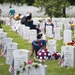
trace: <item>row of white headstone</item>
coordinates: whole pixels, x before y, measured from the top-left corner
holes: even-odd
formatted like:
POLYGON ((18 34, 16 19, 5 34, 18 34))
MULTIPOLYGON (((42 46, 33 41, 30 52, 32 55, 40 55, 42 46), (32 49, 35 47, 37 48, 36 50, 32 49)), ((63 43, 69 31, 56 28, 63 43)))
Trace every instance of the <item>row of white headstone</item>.
MULTIPOLYGON (((22 25, 20 24, 18 29, 17 33, 25 39, 30 41, 30 43, 34 40, 36 40, 37 33, 36 30, 32 29, 31 31, 30 28, 24 25, 22 25)), ((49 51, 51 54, 57 51, 56 46, 56 40, 54 39, 52 40, 48 40, 48 44, 47 44, 49 51)), ((48 29, 48 30, 53 27, 50 26, 46 28, 48 29), (49 29, 49 27, 50 27, 50 28, 49 29)), ((60 29, 59 28, 55 31, 58 32, 59 32, 60 29)), ((58 39, 57 35, 58 37, 59 35, 60 34, 56 35, 57 38, 58 39)), ((19 24, 21 22, 17 23, 19 24)), ((50 33, 50 32, 49 31, 49 33, 50 33)), ((47 34, 48 34, 48 33, 47 32, 47 34)))
MULTIPOLYGON (((47 32, 46 33, 46 37, 54 38, 55 40, 59 40, 63 39, 63 43, 68 43, 66 42, 72 41, 72 34, 71 27, 68 23, 67 25, 65 24, 64 23, 65 29, 64 27, 65 30, 63 31, 63 27, 63 23, 60 23, 59 21, 58 26, 55 26, 54 29, 54 35, 52 32, 52 26, 47 26, 46 28, 47 32), (61 34, 62 30, 63 32, 62 36, 63 35, 62 37, 61 34), (68 36, 69 36, 69 37, 68 38, 68 36)), ((12 29, 16 27, 17 29, 17 33, 24 38, 24 39, 29 40, 30 44, 33 40, 36 40, 37 32, 35 29, 31 29, 30 31, 30 28, 26 26, 21 24, 20 21, 16 21, 12 20, 13 21, 12 25, 12 29), (14 27, 14 25, 15 25, 15 26, 14 27)), ((45 22, 41 24, 43 24, 46 22, 44 21, 45 22)), ((42 25, 41 26, 42 28, 42 25)), ((44 25, 43 26, 44 28, 44 25)))
MULTIPOLYGON (((69 46, 67 47, 66 45, 64 50, 64 48, 61 49, 61 54, 65 53, 64 54, 64 63, 61 65, 65 66, 74 67, 75 61, 74 60, 74 56, 75 54, 73 54, 74 52, 74 48, 71 47, 70 51, 69 49, 68 51, 67 48, 70 48, 69 46), (72 60, 72 62, 69 62, 69 60, 72 60), (70 59, 67 57, 72 57, 70 59), (71 52, 72 49, 73 52, 71 52), (68 54, 67 55, 67 53, 68 53, 68 54)), ((65 30, 64 31, 64 41, 62 42, 66 43, 70 41, 72 41, 72 31, 68 29, 67 29, 65 30), (69 37, 68 38, 68 36, 69 36, 69 37)), ((49 44, 49 49, 51 53, 55 51, 56 51, 56 44, 52 45, 53 41, 52 43, 50 41, 48 42, 52 44, 50 45, 49 44)), ((28 31, 20 31, 22 30, 24 29, 22 29, 17 32, 20 34, 20 35, 24 37, 23 34, 24 36, 24 33, 22 32, 25 32, 25 36, 26 35, 25 38, 26 36, 30 35, 28 33, 28 31), (26 34, 27 33, 27 35, 26 34)), ((59 29, 61 28, 56 28, 58 29, 58 33, 59 33, 59 29)), ((38 75, 35 73, 33 72, 34 75, 38 75)), ((18 70, 15 71, 17 71, 19 70, 16 68, 14 68, 18 70)), ((21 59, 18 60, 23 61, 21 59)), ((9 55, 8 59, 10 57, 9 55)), ((29 74, 32 75, 32 74, 33 73, 29 74)), ((19 64, 20 65, 23 63, 19 64)), ((26 73, 28 72, 27 70, 26 73)), ((25 62, 24 60, 23 62, 25 62)), ((23 73, 22 71, 21 73, 23 73)), ((38 74, 39 75, 41 73, 38 74)), ((21 26, 22 26, 22 25, 21 24, 21 26)), ((26 29, 27 29, 27 28, 26 27, 26 29)), ((57 32, 56 31, 56 33, 57 33, 57 32)), ((57 37, 57 34, 56 35, 57 37)), ((31 36, 32 38, 32 35, 31 36)), ((29 37, 28 38, 29 40, 29 37)), ((58 40, 58 37, 57 38, 58 40)), ((34 40, 34 39, 33 38, 33 40, 34 40)), ((28 59, 28 58, 27 57, 27 59, 28 59)), ((15 62, 16 64, 16 61, 15 62)), ((46 71, 45 70, 45 72, 46 72, 46 71)))
MULTIPOLYGON (((54 37, 54 39, 59 40, 63 38, 61 35, 61 32, 65 30, 71 30, 71 27, 69 23, 70 21, 73 21, 74 22, 75 18, 52 18, 52 21, 54 23, 54 36, 52 32, 52 27, 51 26, 50 27, 48 26, 46 27, 47 29, 46 30, 47 30, 46 35, 47 37, 51 37, 51 38, 54 37), (65 25, 63 26, 63 25, 65 25), (63 27, 65 27, 63 28, 63 27)), ((34 40, 36 39, 36 37, 34 37, 34 35, 32 36, 32 33, 34 31, 34 33, 33 34, 37 34, 35 30, 30 30, 30 28, 29 27, 27 27, 24 25, 22 26, 22 24, 20 23, 20 20, 19 21, 16 21, 12 19, 11 26, 13 30, 17 30, 17 31, 23 38, 28 40, 29 38, 30 42, 32 42, 32 38, 35 38, 34 40), (33 37, 31 38, 31 37, 33 37), (26 33, 27 32, 27 33, 26 33), (31 33, 30 32, 31 32, 31 33)), ((41 31, 44 32, 44 25, 46 21, 45 19, 42 19, 42 23, 40 23, 41 24, 41 31)), ((7 21, 6 22, 8 24, 7 21)), ((8 21, 9 23, 10 21, 8 21)), ((35 36, 36 36, 36 35, 35 36)))
MULTIPOLYGON (((38 64, 38 67, 37 68, 32 65, 30 65, 30 69, 28 69, 28 64, 27 66, 23 66, 23 68, 21 67, 24 62, 27 63, 28 63, 28 62, 30 58, 29 54, 29 50, 23 49, 18 49, 18 44, 14 42, 13 43, 13 39, 8 37, 6 36, 8 35, 4 35, 7 37, 3 37, 1 38, 2 44, 2 51, 5 51, 6 49, 6 55, 4 55, 6 58, 6 64, 11 65, 14 59, 14 75, 18 75, 18 71, 19 73, 19 75, 47 75, 47 65, 38 64), (24 70, 24 68, 25 68, 25 69, 24 70)), ((2 29, 0 29, 0 30, 4 30, 2 29)), ((3 31, 2 33, 4 33, 3 31)), ((1 34, 1 36, 2 36, 2 35, 1 34)), ((35 66, 36 66, 36 65, 35 64, 35 66)))
MULTIPOLYGON (((73 54, 74 53, 74 48, 72 48, 72 46, 71 46, 71 49, 67 51, 67 48, 69 49, 70 48, 70 46, 62 46, 62 48, 61 48, 61 54, 62 54, 62 52, 64 52, 64 61, 63 64, 65 64, 63 66, 74 67, 74 64, 75 64, 74 57, 75 54, 73 54), (73 52, 70 52, 71 49, 73 50, 73 52), (68 60, 72 60, 72 62, 70 62, 68 60), (68 57, 72 57, 70 59, 68 57), (70 53, 67 55, 67 53, 70 53), (63 47, 65 47, 64 49, 63 47)), ((61 39, 60 33, 61 35, 62 27, 63 27, 63 24, 62 23, 59 23, 57 24, 58 26, 56 26, 56 28, 54 28, 54 31, 55 31, 55 36, 53 40, 48 40, 48 49, 49 49, 50 53, 53 53, 57 51, 56 47, 58 46, 56 45, 56 40, 61 39), (59 26, 61 26, 59 27, 59 26), (54 40, 54 39, 56 39, 54 40)), ((68 25, 64 24, 65 30, 63 31, 63 44, 66 44, 67 42, 71 42, 72 41, 72 31, 71 31, 70 25, 67 23, 68 25)), ((27 35, 29 35, 29 31, 28 30, 29 30, 29 28, 27 28, 25 29, 25 26, 22 25, 19 26, 20 28, 19 28, 19 34, 22 36, 24 35, 24 33, 27 33, 27 35), (27 30, 27 31, 23 31, 23 30, 27 30), (23 32, 25 32, 23 33, 23 32), (28 30, 27 29, 28 29, 28 30)), ((52 27, 51 26, 50 27, 49 26, 45 28, 47 28, 47 32, 46 32, 46 35, 47 37, 53 37, 53 34, 52 34, 52 27)), ((33 36, 35 36, 33 33, 34 33, 34 30, 33 33, 31 34, 31 38, 32 38, 32 34, 33 34, 33 36)), ((28 37, 30 39, 29 36, 28 37)), ((26 35, 26 34, 25 34, 26 35)), ((34 39, 33 39, 34 40, 34 39)))

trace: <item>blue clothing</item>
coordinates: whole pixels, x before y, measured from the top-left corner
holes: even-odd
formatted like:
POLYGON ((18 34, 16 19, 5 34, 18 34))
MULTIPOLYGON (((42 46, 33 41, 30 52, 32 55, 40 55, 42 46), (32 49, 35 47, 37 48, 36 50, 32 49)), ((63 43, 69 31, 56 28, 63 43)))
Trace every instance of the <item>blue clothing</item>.
POLYGON ((41 32, 40 28, 36 28, 37 32, 37 34, 41 32))
POLYGON ((10 12, 9 10, 10 15, 14 15, 15 13, 15 9, 14 8, 10 8, 10 12))
POLYGON ((27 26, 31 27, 29 28, 32 29, 36 29, 36 27, 37 26, 33 25, 33 20, 29 21, 27 21, 27 26))
POLYGON ((54 24, 52 23, 50 24, 46 24, 46 26, 50 26, 54 27, 54 24))
POLYGON ((33 29, 33 21, 34 20, 30 21, 27 22, 29 27, 31 28, 29 29, 33 29))
POLYGON ((40 40, 39 42, 36 40, 32 42, 32 45, 35 51, 36 56, 37 56, 37 52, 42 48, 46 47, 46 40, 40 40))
POLYGON ((49 24, 45 23, 44 33, 45 32, 46 34, 46 26, 52 26, 52 31, 54 31, 54 24, 53 23, 49 24))

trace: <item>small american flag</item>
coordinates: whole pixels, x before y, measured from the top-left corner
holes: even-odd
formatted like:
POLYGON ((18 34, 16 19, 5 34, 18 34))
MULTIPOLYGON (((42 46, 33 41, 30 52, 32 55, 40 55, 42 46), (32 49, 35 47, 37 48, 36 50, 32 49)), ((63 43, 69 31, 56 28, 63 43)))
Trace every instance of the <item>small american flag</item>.
POLYGON ((64 54, 60 57, 59 62, 58 64, 61 65, 62 65, 62 64, 64 61, 64 54))
POLYGON ((11 73, 9 74, 14 75, 14 66, 13 68, 10 64, 9 71, 11 73))

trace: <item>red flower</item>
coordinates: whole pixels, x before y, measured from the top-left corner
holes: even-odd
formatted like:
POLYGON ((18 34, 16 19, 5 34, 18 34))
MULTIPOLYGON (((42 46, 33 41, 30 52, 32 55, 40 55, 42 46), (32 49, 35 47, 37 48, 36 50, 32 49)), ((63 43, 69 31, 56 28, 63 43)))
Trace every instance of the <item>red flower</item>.
POLYGON ((72 45, 72 47, 75 43, 72 39, 72 42, 68 42, 67 45, 72 45))
POLYGON ((51 55, 54 56, 54 57, 58 55, 55 53, 51 55))
POLYGON ((74 42, 74 40, 71 41, 74 42))
POLYGON ((67 45, 70 45, 70 42, 68 42, 67 45))
POLYGON ((73 42, 70 42, 70 45, 73 45, 73 42))
POLYGON ((42 55, 44 55, 44 52, 42 52, 42 55))
POLYGON ((48 53, 46 53, 46 56, 48 56, 48 53))
POLYGON ((45 49, 45 52, 48 52, 48 49, 45 49))

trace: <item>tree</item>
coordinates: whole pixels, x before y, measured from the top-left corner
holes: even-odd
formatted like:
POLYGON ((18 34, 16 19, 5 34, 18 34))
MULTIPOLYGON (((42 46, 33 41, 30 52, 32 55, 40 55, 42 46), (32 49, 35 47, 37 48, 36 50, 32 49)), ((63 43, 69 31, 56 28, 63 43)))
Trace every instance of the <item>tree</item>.
POLYGON ((75 5, 75 0, 67 0, 69 1, 71 5, 75 5))
POLYGON ((33 5, 34 1, 35 0, 26 0, 26 3, 29 5, 33 5))
POLYGON ((43 8, 41 9, 45 9, 45 14, 49 14, 47 15, 51 17, 53 16, 58 17, 62 16, 66 17, 65 8, 69 6, 70 4, 68 0, 35 0, 35 4, 33 5, 43 8))
POLYGON ((12 4, 12 3, 17 4, 22 4, 27 3, 28 5, 32 5, 34 2, 34 0, 0 0, 1 1, 6 2, 12 4))
POLYGON ((0 0, 0 4, 4 4, 2 3, 6 0, 0 0))

